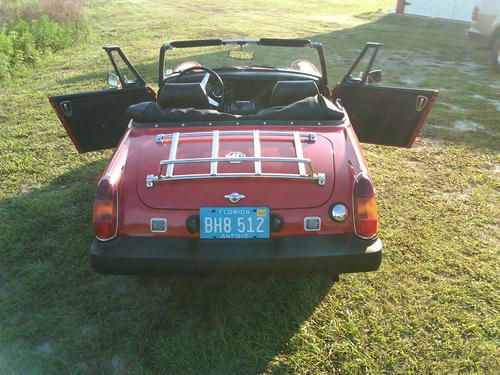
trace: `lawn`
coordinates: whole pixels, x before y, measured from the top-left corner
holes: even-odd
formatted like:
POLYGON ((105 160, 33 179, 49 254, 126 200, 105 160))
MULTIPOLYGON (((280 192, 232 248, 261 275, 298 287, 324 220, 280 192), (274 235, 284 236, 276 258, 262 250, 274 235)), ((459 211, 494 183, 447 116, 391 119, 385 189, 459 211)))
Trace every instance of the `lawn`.
POLYGON ((487 52, 475 52, 464 36, 465 25, 387 14, 396 1, 374 0, 361 2, 274 0, 221 2, 213 0, 172 3, 158 0, 117 1, 87 0, 85 12, 91 33, 89 40, 46 58, 23 76, 0 87, 0 374, 222 374, 481 373, 499 373, 499 283, 500 79, 488 66, 487 52), (386 84, 441 89, 440 96, 413 149, 408 150, 366 145, 365 151, 378 194, 381 237, 385 245, 384 261, 378 273, 342 275, 338 284, 324 277, 292 279, 236 280, 220 283, 194 283, 132 277, 96 275, 89 265, 88 248, 92 239, 91 206, 96 182, 111 152, 78 155, 47 102, 47 94, 101 88, 109 65, 100 46, 118 43, 149 82, 155 83, 159 46, 167 40, 223 36, 306 36, 325 44, 331 85, 341 77, 366 40, 383 42, 385 46, 378 61, 386 84))

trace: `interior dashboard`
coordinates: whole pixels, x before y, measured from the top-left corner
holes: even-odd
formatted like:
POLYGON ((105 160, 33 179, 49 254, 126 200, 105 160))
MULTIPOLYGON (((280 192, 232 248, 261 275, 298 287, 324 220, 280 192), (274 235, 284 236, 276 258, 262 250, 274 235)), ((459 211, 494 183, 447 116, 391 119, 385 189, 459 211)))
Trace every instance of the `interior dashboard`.
MULTIPOLYGON (((276 82, 281 81, 304 80, 312 80, 316 82, 318 87, 322 88, 321 77, 314 76, 296 72, 259 70, 215 70, 221 78, 224 84, 224 95, 222 111, 237 114, 248 114, 257 113, 259 110, 270 107, 271 94, 276 82)), ((182 76, 177 81, 177 74, 170 75, 164 81, 164 83, 183 82, 187 83, 200 82, 206 73, 204 72, 196 72, 182 76)), ((207 92, 213 97, 219 97, 222 93, 215 80, 211 79, 207 85, 207 92)))

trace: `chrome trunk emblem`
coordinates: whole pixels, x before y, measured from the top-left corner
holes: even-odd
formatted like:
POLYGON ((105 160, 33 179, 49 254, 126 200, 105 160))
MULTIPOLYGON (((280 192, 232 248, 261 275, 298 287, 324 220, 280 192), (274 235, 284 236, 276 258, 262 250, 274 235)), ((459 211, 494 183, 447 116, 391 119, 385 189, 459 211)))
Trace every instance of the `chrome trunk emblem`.
POLYGON ((240 200, 245 198, 245 196, 236 192, 233 192, 233 193, 225 195, 224 198, 228 198, 231 203, 236 203, 240 201, 240 200))
MULTIPOLYGON (((234 151, 225 155, 225 157, 230 159, 232 158, 238 158, 245 157, 247 156, 243 153, 238 151, 234 151)), ((229 163, 236 164, 241 163, 241 161, 232 161, 230 160, 229 163)))

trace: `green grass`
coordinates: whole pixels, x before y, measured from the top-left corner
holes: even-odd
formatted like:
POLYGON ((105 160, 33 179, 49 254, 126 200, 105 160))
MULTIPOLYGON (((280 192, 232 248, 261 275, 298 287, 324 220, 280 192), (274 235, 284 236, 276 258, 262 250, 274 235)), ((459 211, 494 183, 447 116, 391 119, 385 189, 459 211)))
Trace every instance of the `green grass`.
POLYGON ((341 1, 235 1, 221 8, 218 1, 185 1, 176 6, 155 0, 129 2, 88 0, 86 14, 92 33, 90 40, 47 58, 21 78, 0 88, 0 374, 217 374, 296 373, 302 374, 365 373, 497 373, 499 366, 499 205, 499 77, 488 67, 487 53, 474 51, 465 38, 462 25, 427 19, 405 18, 380 12, 394 5, 394 1, 345 2, 341 1), (376 273, 343 275, 339 284, 319 276, 292 280, 236 280, 214 285, 94 274, 90 267, 87 249, 92 239, 91 206, 96 181, 111 152, 78 155, 48 105, 46 94, 101 88, 109 66, 100 46, 118 43, 150 82, 155 82, 158 47, 167 40, 204 37, 258 36, 309 37, 323 42, 327 54, 331 84, 341 76, 366 40, 384 41, 385 47, 379 61, 388 84, 437 88, 442 92, 415 146, 411 150, 366 146, 365 151, 377 189, 380 220, 380 234, 386 247, 382 268, 376 273), (456 130, 472 121, 479 125, 475 131, 456 130))

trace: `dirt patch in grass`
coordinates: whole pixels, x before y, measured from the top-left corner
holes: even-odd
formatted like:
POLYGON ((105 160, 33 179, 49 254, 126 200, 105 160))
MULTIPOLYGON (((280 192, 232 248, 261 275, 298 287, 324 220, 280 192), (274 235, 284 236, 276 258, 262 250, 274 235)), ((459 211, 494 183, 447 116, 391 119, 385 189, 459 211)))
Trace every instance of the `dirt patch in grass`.
POLYGON ((460 131, 475 131, 484 129, 484 127, 480 124, 473 121, 462 120, 458 120, 453 123, 453 125, 454 129, 460 131))

